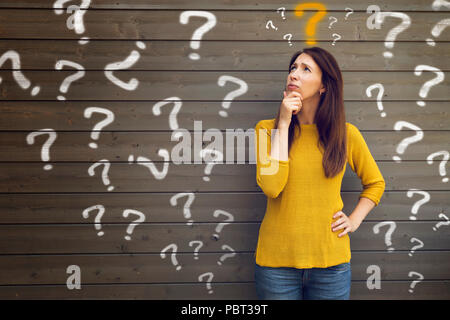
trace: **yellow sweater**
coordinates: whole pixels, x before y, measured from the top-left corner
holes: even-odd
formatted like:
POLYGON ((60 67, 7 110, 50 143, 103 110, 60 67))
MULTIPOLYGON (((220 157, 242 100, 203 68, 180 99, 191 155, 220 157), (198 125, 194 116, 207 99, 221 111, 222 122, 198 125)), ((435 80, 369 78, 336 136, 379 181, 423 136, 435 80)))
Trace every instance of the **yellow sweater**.
MULTIPOLYGON (((270 156, 270 136, 276 119, 260 120, 255 127, 257 170, 257 183, 268 198, 265 215, 260 227, 256 255, 256 263, 261 266, 307 268, 323 268, 350 261, 351 256, 349 235, 338 237, 343 229, 333 232, 330 225, 337 220, 331 217, 344 207, 340 194, 345 168, 337 175, 332 178, 326 178, 322 164, 323 155, 317 144, 319 137, 316 124, 301 125, 301 134, 299 138, 297 127, 287 161, 276 160, 270 156), (266 134, 267 147, 261 149, 262 157, 260 156, 259 129, 267 129, 266 134)), ((359 196, 371 199, 377 206, 385 188, 385 182, 358 128, 347 122, 347 162, 361 180, 364 189, 359 196)), ((348 216, 352 212, 345 212, 348 216)))

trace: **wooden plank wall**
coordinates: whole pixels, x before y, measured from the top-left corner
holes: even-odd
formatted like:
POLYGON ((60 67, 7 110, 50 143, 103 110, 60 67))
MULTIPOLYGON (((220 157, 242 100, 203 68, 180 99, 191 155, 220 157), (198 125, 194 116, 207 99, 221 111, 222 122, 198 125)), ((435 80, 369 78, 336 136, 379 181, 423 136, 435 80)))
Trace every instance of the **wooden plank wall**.
MULTIPOLYGON (((193 134, 195 121, 201 121, 203 134, 207 129, 252 129, 259 120, 274 118, 279 107, 290 55, 307 45, 306 25, 317 10, 309 9, 301 19, 293 14, 300 1, 248 0, 200 0, 196 1, 94 0, 75 16, 74 6, 82 1, 62 1, 60 15, 50 0, 3 0, 0 5, 0 113, 0 299, 110 299, 254 299, 254 251, 267 200, 255 182, 255 163, 215 164, 197 163, 176 165, 166 156, 178 142, 170 140, 174 128, 185 128, 193 134), (205 10, 216 17, 216 25, 203 33, 198 48, 190 41, 207 19, 193 16, 187 24, 180 24, 180 15, 187 10, 205 10), (231 82, 218 86, 218 79, 225 75, 236 77, 248 84, 247 92, 229 100, 230 108, 221 107, 226 96, 240 86, 231 82), (68 266, 79 266, 81 288, 68 289, 75 274, 68 266), (176 97, 180 99, 179 110, 173 102, 155 112, 157 102, 176 97), (189 59, 191 52, 200 55, 198 60, 189 59), (292 34, 290 46, 284 34, 292 34), (82 214, 91 207, 89 217, 82 214), (229 223, 227 213, 234 218, 229 223)), ((399 18, 388 14, 378 29, 369 28, 367 8, 372 2, 328 0, 322 2, 328 12, 316 26, 316 44, 336 56, 343 72, 347 121, 359 127, 387 183, 380 205, 373 210, 351 238, 352 258, 352 299, 450 299, 450 226, 448 221, 450 198, 448 159, 450 135, 449 99, 450 33, 442 19, 448 19, 450 8, 445 1, 381 0, 376 3, 383 12, 400 12, 399 18), (384 90, 374 88, 370 97, 367 88, 379 82, 384 90), (404 20, 411 23, 406 29, 393 29, 404 20), (396 127, 401 120, 419 127, 396 127), (444 29, 433 36, 432 32, 441 21, 444 29), (421 74, 415 74, 417 65, 428 65, 421 74), (426 158, 441 150, 430 165, 426 158), (387 42, 389 34, 396 39, 392 46, 387 42), (374 287, 377 270, 381 286, 374 287), (429 37, 435 40, 435 46, 426 44, 429 37), (392 58, 385 57, 384 52, 392 52, 392 58), (378 224, 380 234, 373 233, 378 224)), ((341 189, 345 213, 352 213, 362 187, 358 178, 348 166, 341 189)))

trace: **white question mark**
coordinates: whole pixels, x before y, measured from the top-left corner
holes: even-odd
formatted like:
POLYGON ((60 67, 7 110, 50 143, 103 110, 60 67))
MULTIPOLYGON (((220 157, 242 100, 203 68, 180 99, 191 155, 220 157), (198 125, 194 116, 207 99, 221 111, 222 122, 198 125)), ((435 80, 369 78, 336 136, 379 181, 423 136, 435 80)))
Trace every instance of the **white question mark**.
MULTIPOLYGON (((190 47, 193 49, 200 49, 200 41, 205 33, 209 31, 215 26, 217 21, 216 17, 213 13, 206 11, 185 11, 180 14, 179 21, 182 24, 188 24, 190 17, 194 16, 206 18, 208 21, 199 28, 194 32, 190 42, 190 47)), ((196 53, 191 53, 188 57, 192 60, 200 60, 200 55, 196 53)))
POLYGON ((170 97, 158 102, 153 106, 152 111, 155 116, 157 116, 161 115, 161 107, 168 104, 173 103, 173 108, 169 116, 169 126, 171 130, 175 130, 179 128, 178 126, 177 119, 177 115, 182 106, 181 98, 177 97, 170 97))
POLYGON ((441 10, 440 9, 441 7, 445 7, 450 9, 450 3, 449 1, 441 0, 435 0, 432 5, 432 9, 435 11, 441 10))
POLYGON ((445 222, 438 222, 433 229, 435 231, 437 231, 438 228, 443 225, 448 225, 446 226, 450 225, 450 223, 449 219, 444 213, 440 213, 438 216, 439 218, 443 218, 447 221, 445 222))
POLYGON ((334 40, 332 44, 334 46, 336 41, 340 40, 341 38, 342 37, 338 34, 336 33, 332 33, 334 34, 332 35, 334 40))
POLYGON ((330 30, 331 28, 331 26, 339 20, 336 18, 337 17, 331 16, 330 15, 329 20, 332 20, 328 27, 330 30))
MULTIPOLYGON (((136 161, 138 164, 148 168, 153 175, 157 180, 161 180, 165 178, 168 172, 170 156, 169 157, 169 152, 165 149, 159 149, 158 151, 158 155, 164 159, 163 169, 160 171, 158 170, 151 160, 145 157, 141 156, 138 157, 136 161)), ((128 160, 130 165, 134 160, 134 156, 133 155, 129 155, 128 160)))
MULTIPOLYGON (((391 240, 391 236, 396 227, 396 223, 393 221, 382 221, 384 222, 377 223, 373 228, 373 232, 378 235, 380 227, 382 227, 387 225, 390 227, 389 228, 385 235, 385 242, 387 246, 391 246, 392 244, 391 240)), ((394 249, 393 247, 389 247, 387 252, 391 252, 395 250, 394 249)))
MULTIPOLYGON (((105 185, 109 185, 110 183, 109 177, 108 176, 108 172, 110 167, 110 163, 107 159, 103 159, 95 163, 88 168, 88 173, 90 176, 94 176, 95 175, 95 171, 94 170, 97 166, 104 165, 104 167, 102 173, 102 180, 105 185)), ((110 186, 106 189, 111 192, 114 188, 114 186, 110 186)))
POLYGON ((230 213, 227 212, 223 210, 218 209, 216 210, 215 210, 213 214, 216 219, 219 215, 223 215, 228 218, 227 219, 217 225, 216 229, 215 227, 216 234, 213 234, 213 238, 217 241, 219 238, 219 234, 222 230, 224 226, 234 221, 234 216, 230 213))
MULTIPOLYGON (((94 141, 99 139, 100 131, 106 126, 112 123, 113 122, 115 117, 113 112, 105 108, 97 107, 89 107, 84 110, 84 117, 87 118, 91 118, 91 117, 94 112, 97 113, 101 113, 106 115, 106 118, 95 125, 92 132, 91 133, 91 137, 94 141)), ((89 143, 89 147, 95 149, 99 146, 94 142, 90 142, 92 143, 89 143)))
POLYGON ((412 293, 413 293, 413 289, 417 283, 424 279, 423 275, 419 273, 414 271, 410 271, 408 275, 408 277, 417 276, 419 277, 419 280, 414 280, 410 286, 409 292, 412 293))
MULTIPOLYGON (((239 78, 227 75, 223 75, 219 77, 218 81, 218 85, 222 87, 224 87, 227 82, 232 82, 240 86, 239 88, 235 90, 228 93, 224 98, 224 100, 232 100, 235 98, 244 94, 248 91, 248 86, 246 82, 239 78)), ((231 102, 232 101, 223 101, 222 103, 222 107, 226 109, 230 108, 231 102)), ((227 111, 222 110, 220 112, 219 110, 219 115, 223 117, 227 117, 228 115, 227 111)))
MULTIPOLYGON (((128 82, 125 82, 116 77, 113 73, 116 70, 120 70, 127 69, 133 66, 140 58, 140 53, 136 50, 132 50, 129 56, 123 61, 114 62, 106 65, 104 71, 106 78, 110 80, 114 84, 118 86, 123 89, 130 91, 136 90, 139 84, 139 80, 135 78, 130 79, 128 82)), ((137 47, 143 50, 147 47, 144 42, 138 41, 136 43, 137 47)))
MULTIPOLYGON (((88 217, 89 219, 89 213, 94 210, 98 210, 98 213, 95 218, 95 229, 97 230, 101 230, 101 221, 100 221, 105 211, 105 209, 103 205, 95 205, 85 209, 82 213, 83 218, 87 219, 88 217)), ((100 231, 96 234, 99 236, 103 236, 104 235, 104 231, 100 231)))
POLYGON ((177 249, 177 245, 173 243, 169 245, 162 250, 160 254, 161 258, 165 260, 166 256, 165 252, 169 250, 172 250, 171 259, 172 264, 175 266, 176 266, 176 271, 178 271, 182 268, 180 264, 179 266, 177 259, 176 258, 177 249))
POLYGON ((202 241, 194 240, 189 242, 189 246, 191 246, 191 247, 195 244, 199 245, 194 249, 194 259, 199 259, 198 256, 198 252, 203 245, 203 242, 202 241))
POLYGON ((386 113, 382 110, 384 110, 383 105, 381 100, 383 96, 384 92, 384 87, 381 83, 377 83, 370 86, 366 89, 366 94, 368 97, 372 97, 372 90, 376 89, 380 90, 378 91, 377 100, 377 107, 381 113, 381 117, 386 117, 386 113))
POLYGON ((442 150, 443 151, 438 151, 431 154, 427 156, 427 163, 429 164, 433 164, 433 160, 434 158, 439 156, 443 156, 443 160, 440 163, 439 168, 439 172, 441 176, 444 176, 444 178, 443 177, 442 182, 446 183, 450 180, 449 179, 448 177, 445 177, 446 175, 446 166, 448 159, 449 161, 450 156, 448 151, 442 150))
MULTIPOLYGON (((408 146, 408 145, 419 141, 423 139, 424 134, 421 128, 411 123, 404 121, 397 121, 394 125, 394 129, 397 131, 401 130, 406 127, 417 132, 416 133, 415 135, 404 139, 400 142, 396 149, 396 153, 403 154, 408 146)), ((401 162, 401 158, 396 155, 392 157, 394 161, 398 162, 397 163, 401 162)))
POLYGON ((266 24, 266 29, 269 29, 269 24, 271 28, 277 30, 278 30, 278 28, 274 26, 272 20, 269 20, 266 24))
POLYGON ((206 272, 208 273, 204 273, 199 276, 198 279, 199 282, 203 282, 203 278, 205 277, 209 277, 208 278, 206 286, 207 290, 209 290, 208 293, 211 294, 213 293, 213 291, 211 287, 211 282, 214 276, 212 272, 206 272))
MULTIPOLYGON (((430 195, 428 192, 416 189, 409 189, 407 193, 407 196, 411 199, 414 194, 418 194, 423 195, 423 198, 420 200, 414 203, 413 208, 412 206, 411 213, 416 215, 420 207, 421 206, 426 203, 430 201, 430 195)), ((414 216, 410 216, 409 219, 412 220, 416 220, 416 217, 414 216)))
POLYGON ((421 240, 414 237, 410 239, 411 244, 412 243, 416 242, 419 243, 418 245, 414 246, 413 247, 410 251, 409 256, 411 256, 411 258, 416 249, 419 249, 424 247, 424 243, 421 240))
MULTIPOLYGON (((431 34, 436 38, 438 38, 444 29, 450 25, 450 19, 444 19, 440 21, 432 28, 431 34)), ((427 44, 431 46, 435 46, 435 41, 431 38, 427 38, 426 41, 427 44)))
POLYGON ((292 44, 290 40, 291 40, 292 36, 292 34, 288 33, 289 34, 285 34, 283 37, 283 39, 288 40, 289 47, 290 46, 292 46, 292 44))
MULTIPOLYGON (((205 175, 207 175, 211 174, 211 171, 214 165, 218 163, 222 163, 223 159, 223 153, 217 150, 207 149, 203 149, 201 150, 200 151, 200 157, 203 158, 208 154, 210 155, 213 154, 215 155, 214 159, 209 159, 211 158, 206 159, 205 161, 207 164, 204 171, 205 175)), ((210 179, 208 176, 204 176, 203 179, 205 181, 210 181, 210 179)))
POLYGON ((369 13, 374 13, 368 17, 366 21, 366 24, 367 28, 371 30, 376 29, 381 29, 381 23, 378 22, 376 18, 378 13, 381 11, 380 7, 377 5, 369 5, 367 8, 366 12, 369 13))
POLYGON ((183 209, 183 214, 186 219, 189 219, 187 225, 191 225, 195 221, 191 219, 190 220, 191 216, 190 207, 193 202, 195 199, 195 194, 191 192, 181 192, 183 193, 178 193, 171 197, 170 199, 170 203, 173 207, 177 205, 177 200, 182 197, 188 197, 188 199, 185 203, 183 209))
POLYGON ((222 245, 222 250, 227 250, 231 251, 231 253, 227 253, 221 256, 219 260, 221 261, 217 261, 218 266, 219 265, 222 265, 222 262, 226 260, 225 259, 232 257, 234 257, 236 254, 234 249, 227 245, 222 245))
MULTIPOLYGON (((58 70, 62 70, 64 66, 68 66, 74 68, 78 70, 75 74, 66 77, 60 86, 59 90, 63 93, 67 93, 69 87, 74 81, 78 80, 83 77, 84 77, 85 74, 84 67, 81 65, 72 61, 64 60, 58 60, 55 65, 55 69, 58 70)), ((59 100, 66 100, 65 96, 60 95, 56 97, 59 100)))
MULTIPOLYGON (((426 82, 421 88, 419 93, 419 97, 426 98, 431 87, 436 85, 443 81, 444 81, 445 77, 444 73, 439 69, 431 66, 425 65, 416 65, 415 70, 414 74, 419 77, 422 73, 422 71, 428 71, 435 72, 437 76, 433 79, 426 82)), ((422 107, 424 107, 426 102, 422 101, 417 101, 417 104, 422 107)))
MULTIPOLYGON (((11 60, 12 68, 13 69, 12 73, 13 77, 19 86, 23 89, 28 89, 31 85, 31 83, 24 75, 20 70, 21 68, 20 55, 16 51, 12 50, 7 50, 0 58, 0 68, 7 60, 11 60)), ((31 95, 33 96, 37 95, 40 91, 40 86, 34 86, 31 91, 31 95)), ((0 84, 2 83, 2 79, 0 76, 0 84)))
POLYGON ((133 232, 135 227, 140 223, 144 222, 146 217, 145 216, 142 212, 135 210, 131 209, 127 209, 123 211, 123 217, 127 219, 130 214, 137 215, 138 217, 139 218, 135 220, 128 226, 126 231, 128 235, 126 235, 124 238, 129 241, 131 238, 129 235, 131 235, 133 232))
POLYGON ((281 7, 277 9, 277 11, 279 14, 281 9, 281 15, 283 20, 284 20, 286 19, 285 14, 285 9, 286 11, 285 7, 281 7))
POLYGON ((345 11, 348 11, 349 10, 349 12, 347 12, 345 16, 345 20, 347 20, 348 16, 352 14, 354 12, 352 8, 347 7, 346 9, 345 7, 345 11))
MULTIPOLYGON (((54 141, 56 140, 57 136, 56 132, 52 129, 50 128, 46 128, 44 129, 40 129, 40 130, 29 133, 26 138, 27 144, 31 145, 34 144, 34 140, 36 136, 47 134, 49 136, 45 143, 43 145, 41 151, 41 158, 43 162, 47 162, 50 160, 49 151, 50 148, 54 141)), ((50 164, 48 164, 44 166, 44 170, 50 170, 54 167, 50 164)))
MULTIPOLYGON (((394 43, 396 38, 398 34, 404 31, 410 27, 411 21, 410 17, 404 13, 398 12, 377 12, 373 15, 375 16, 376 25, 381 25, 384 21, 386 17, 392 17, 402 19, 402 23, 390 30, 386 37, 385 42, 385 47, 391 49, 394 47, 394 43)), ((392 58, 393 56, 392 52, 386 51, 383 54, 385 58, 392 58)))

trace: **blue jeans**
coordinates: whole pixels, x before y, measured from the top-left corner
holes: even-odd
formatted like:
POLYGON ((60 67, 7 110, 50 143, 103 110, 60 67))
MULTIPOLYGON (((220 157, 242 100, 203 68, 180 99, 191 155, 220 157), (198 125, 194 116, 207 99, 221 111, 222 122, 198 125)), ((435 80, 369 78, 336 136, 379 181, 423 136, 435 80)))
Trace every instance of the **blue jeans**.
POLYGON ((351 266, 349 262, 325 268, 316 268, 300 269, 288 267, 268 267, 260 266, 255 263, 255 280, 256 292, 259 299, 266 300, 317 300, 321 299, 334 300, 348 300, 350 296, 351 280, 351 266))

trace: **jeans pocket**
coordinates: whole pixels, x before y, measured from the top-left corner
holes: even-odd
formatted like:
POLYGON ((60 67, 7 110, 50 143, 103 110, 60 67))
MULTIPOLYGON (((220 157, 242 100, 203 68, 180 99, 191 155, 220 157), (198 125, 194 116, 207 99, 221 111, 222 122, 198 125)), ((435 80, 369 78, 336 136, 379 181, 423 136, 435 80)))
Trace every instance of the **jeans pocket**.
POLYGON ((347 263, 342 263, 337 265, 328 267, 327 269, 329 270, 336 271, 346 271, 351 268, 350 262, 345 262, 347 263))

